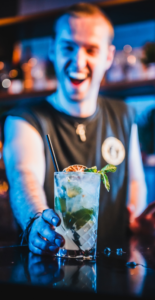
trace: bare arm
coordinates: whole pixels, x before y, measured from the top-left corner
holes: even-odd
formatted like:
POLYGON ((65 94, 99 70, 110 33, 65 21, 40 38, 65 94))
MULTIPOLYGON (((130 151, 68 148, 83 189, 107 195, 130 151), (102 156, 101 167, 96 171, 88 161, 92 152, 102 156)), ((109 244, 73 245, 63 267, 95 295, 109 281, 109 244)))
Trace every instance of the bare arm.
POLYGON ((143 212, 146 207, 147 187, 146 189, 145 177, 142 162, 139 144, 138 135, 138 131, 137 126, 138 125, 134 124, 132 126, 130 142, 129 155, 129 182, 130 182, 129 186, 130 190, 130 194, 128 206, 130 213, 131 211, 131 215, 130 222, 131 222, 143 212))
POLYGON ((6 120, 4 128, 5 141, 3 151, 3 156, 7 175, 10 187, 10 200, 13 212, 18 222, 21 226, 24 229, 29 218, 33 216, 38 212, 42 212, 43 210, 48 208, 45 194, 43 188, 44 181, 45 175, 45 161, 43 141, 42 141, 41 137, 35 128, 21 118, 8 116, 6 120))
POLYGON ((128 208, 130 212, 130 220, 129 227, 133 233, 137 234, 150 235, 155 236, 155 201, 151 203, 147 206, 146 199, 147 194, 147 190, 145 180, 142 164, 139 147, 137 131, 136 125, 133 125, 132 132, 130 144, 129 167, 130 171, 130 199, 128 208))

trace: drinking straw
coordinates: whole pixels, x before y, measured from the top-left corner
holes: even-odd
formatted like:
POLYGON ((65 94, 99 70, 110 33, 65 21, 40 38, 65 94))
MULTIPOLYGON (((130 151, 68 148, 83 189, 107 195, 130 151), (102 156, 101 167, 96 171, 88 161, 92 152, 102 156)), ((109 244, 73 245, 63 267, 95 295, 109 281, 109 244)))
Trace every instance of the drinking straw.
POLYGON ((48 135, 47 133, 46 137, 49 148, 53 162, 54 167, 56 172, 59 172, 59 169, 57 161, 54 150, 51 140, 49 133, 48 135))

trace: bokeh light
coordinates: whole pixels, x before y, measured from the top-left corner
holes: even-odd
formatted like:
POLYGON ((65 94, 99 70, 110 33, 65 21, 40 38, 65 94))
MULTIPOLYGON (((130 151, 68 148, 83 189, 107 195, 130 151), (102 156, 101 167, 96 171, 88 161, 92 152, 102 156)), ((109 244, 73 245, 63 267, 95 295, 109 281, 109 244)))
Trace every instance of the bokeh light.
POLYGON ((11 84, 11 81, 8 79, 4 79, 2 82, 3 89, 4 88, 9 88, 11 84))
POLYGON ((1 60, 0 62, 0 70, 3 70, 4 66, 4 64, 1 60))
POLYGON ((32 67, 36 65, 37 63, 37 59, 32 57, 32 58, 29 59, 28 63, 31 64, 32 67))
POLYGON ((7 191, 8 192, 9 187, 7 182, 5 181, 1 181, 0 184, 0 195, 4 195, 7 191))
POLYGON ((131 53, 132 49, 133 48, 129 45, 125 45, 123 48, 124 52, 128 54, 131 53))
POLYGON ((9 77, 12 78, 16 78, 18 74, 18 71, 15 69, 11 70, 9 73, 9 77))
POLYGON ((133 55, 129 55, 127 58, 127 62, 132 65, 134 65, 136 62, 136 57, 133 55))

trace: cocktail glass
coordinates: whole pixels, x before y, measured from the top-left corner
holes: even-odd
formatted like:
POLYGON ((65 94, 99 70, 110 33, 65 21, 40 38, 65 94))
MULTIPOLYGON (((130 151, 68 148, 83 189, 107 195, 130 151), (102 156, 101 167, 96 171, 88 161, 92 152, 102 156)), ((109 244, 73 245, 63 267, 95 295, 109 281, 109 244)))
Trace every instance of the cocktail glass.
POLYGON ((76 258, 81 257, 87 259, 94 259, 96 256, 97 232, 98 226, 99 199, 100 193, 100 184, 101 178, 100 174, 95 173, 75 172, 54 172, 54 185, 55 207, 55 211, 59 216, 61 220, 61 225, 55 229, 59 233, 64 237, 65 241, 65 245, 59 249, 57 256, 61 257, 76 258))

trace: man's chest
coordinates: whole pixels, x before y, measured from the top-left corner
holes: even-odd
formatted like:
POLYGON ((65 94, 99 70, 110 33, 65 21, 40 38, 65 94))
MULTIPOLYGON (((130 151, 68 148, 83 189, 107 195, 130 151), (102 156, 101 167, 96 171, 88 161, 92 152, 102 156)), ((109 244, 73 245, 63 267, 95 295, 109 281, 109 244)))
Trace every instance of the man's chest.
POLYGON ((57 157, 60 165, 62 169, 72 164, 80 164, 85 165, 88 167, 95 165, 100 169, 106 164, 108 163, 116 165, 120 165, 126 157, 128 148, 127 141, 127 135, 125 135, 120 123, 108 122, 107 123, 103 116, 100 112, 95 120, 82 122, 70 121, 62 119, 57 122, 55 121, 51 121, 50 132, 54 146, 57 152, 57 157))

